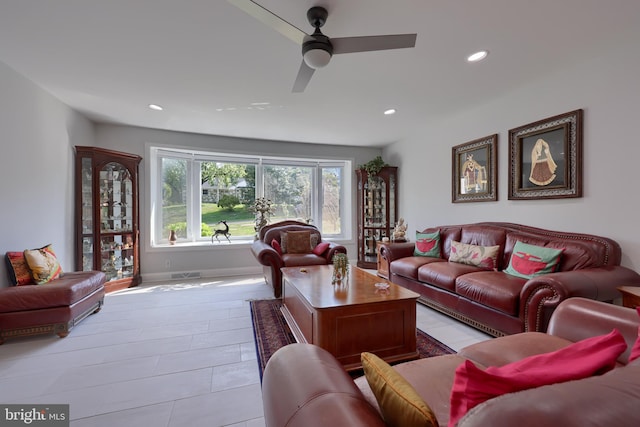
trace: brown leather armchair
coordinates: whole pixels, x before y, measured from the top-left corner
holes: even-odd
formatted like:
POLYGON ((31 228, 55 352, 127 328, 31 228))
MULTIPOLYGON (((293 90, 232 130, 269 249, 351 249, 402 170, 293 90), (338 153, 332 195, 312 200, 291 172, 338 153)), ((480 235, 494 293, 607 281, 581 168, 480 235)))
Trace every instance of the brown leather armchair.
POLYGON ((263 267, 266 283, 273 287, 275 297, 280 299, 282 292, 282 278, 281 267, 288 267, 330 264, 335 253, 347 253, 346 247, 332 242, 327 242, 322 240, 320 231, 314 226, 306 223, 288 220, 264 226, 260 231, 257 239, 252 246, 252 251, 257 260, 263 267), (281 248, 283 244, 282 237, 286 232, 292 232, 309 231, 311 236, 317 236, 312 238, 308 253, 290 253, 285 249, 281 255, 271 244, 274 239, 281 248), (313 243, 317 240, 318 245, 323 242, 328 243, 328 247, 318 255, 312 252, 313 243))

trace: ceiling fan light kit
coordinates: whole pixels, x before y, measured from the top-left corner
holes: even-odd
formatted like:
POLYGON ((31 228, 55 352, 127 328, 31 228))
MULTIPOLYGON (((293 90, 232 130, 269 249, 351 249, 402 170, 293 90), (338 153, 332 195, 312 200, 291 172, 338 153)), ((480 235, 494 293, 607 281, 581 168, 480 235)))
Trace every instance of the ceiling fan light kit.
POLYGON ((232 4, 257 19, 289 38, 297 42, 302 34, 302 52, 303 60, 300 66, 293 88, 292 92, 303 92, 308 84, 315 70, 325 67, 330 61, 333 54, 349 53, 404 48, 414 48, 417 34, 401 34, 397 35, 349 37, 331 39, 323 34, 320 29, 325 23, 329 13, 325 8, 317 6, 310 8, 307 13, 308 22, 316 29, 310 36, 252 0, 227 0, 232 4))
POLYGON ((314 69, 322 68, 328 64, 333 53, 333 47, 329 41, 328 37, 321 34, 318 29, 313 36, 306 36, 302 46, 302 53, 305 63, 310 67, 314 69))

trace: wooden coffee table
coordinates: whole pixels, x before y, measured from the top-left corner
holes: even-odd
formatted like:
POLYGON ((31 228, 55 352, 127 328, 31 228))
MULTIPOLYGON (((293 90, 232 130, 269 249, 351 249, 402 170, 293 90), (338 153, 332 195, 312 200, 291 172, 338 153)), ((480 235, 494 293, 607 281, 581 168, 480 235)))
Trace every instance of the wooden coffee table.
POLYGON ((418 358, 416 347, 416 302, 418 294, 356 267, 350 267, 348 283, 331 285, 333 266, 321 266, 295 267, 282 268, 283 278, 283 301, 282 312, 298 342, 311 343, 326 349, 336 357, 348 371, 361 368, 360 354, 365 351, 374 353, 388 362, 397 362, 418 358), (376 288, 375 283, 389 283, 389 290, 380 290, 376 288))

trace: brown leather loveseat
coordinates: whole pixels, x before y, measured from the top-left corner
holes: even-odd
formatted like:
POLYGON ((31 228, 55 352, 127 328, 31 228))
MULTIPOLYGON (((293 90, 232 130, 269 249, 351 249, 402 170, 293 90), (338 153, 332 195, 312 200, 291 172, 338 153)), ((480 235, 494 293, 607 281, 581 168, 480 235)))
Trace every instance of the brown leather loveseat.
MULTIPOLYGON (((528 332, 491 339, 463 348, 459 353, 416 360, 395 365, 392 369, 409 382, 421 400, 431 408, 440 426, 447 426, 450 416, 450 397, 457 368, 468 359, 480 369, 490 366, 503 366, 530 356, 556 351, 586 338, 607 334, 615 328, 622 334, 628 348, 617 359, 615 368, 603 374, 528 389, 491 398, 469 410, 457 423, 457 427, 525 427, 529 426, 596 427, 630 427, 640 425, 640 358, 628 363, 632 348, 638 337, 640 318, 635 310, 601 302, 580 298, 571 298, 559 304, 550 321, 548 333, 528 332)), ((270 358, 264 372, 262 389, 266 427, 385 426, 378 404, 364 376, 353 380, 331 354, 319 347, 309 344, 291 344, 280 349, 270 358)))
POLYGON ((266 283, 273 287, 275 297, 280 299, 282 292, 282 274, 280 268, 285 267, 292 267, 331 264, 333 256, 337 253, 347 253, 346 248, 333 242, 323 241, 320 232, 315 226, 301 222, 288 220, 264 226, 260 231, 257 239, 252 246, 252 251, 257 260, 263 267, 266 283), (292 252, 284 249, 284 253, 280 253, 277 248, 283 249, 283 237, 289 232, 305 232, 310 233, 312 240, 308 250, 292 252), (324 242, 326 247, 322 252, 314 253, 313 249, 324 242))
POLYGON ((527 331, 545 331, 552 312, 564 300, 571 297, 581 297, 610 302, 622 296, 616 288, 623 285, 640 286, 640 274, 621 266, 621 247, 611 239, 594 235, 553 231, 510 223, 487 222, 463 225, 450 225, 426 229, 422 233, 440 232, 440 256, 414 256, 415 242, 382 245, 380 254, 389 264, 391 281, 420 294, 420 302, 495 336, 527 331), (548 248, 562 249, 557 271, 527 279, 505 273, 517 242, 548 248), (486 247, 499 246, 496 265, 491 269, 449 261, 453 242, 486 247))

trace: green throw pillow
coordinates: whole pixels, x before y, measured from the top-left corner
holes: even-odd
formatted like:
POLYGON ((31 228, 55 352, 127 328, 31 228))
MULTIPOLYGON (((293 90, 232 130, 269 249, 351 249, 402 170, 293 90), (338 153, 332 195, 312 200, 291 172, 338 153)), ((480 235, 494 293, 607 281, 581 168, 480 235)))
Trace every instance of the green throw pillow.
POLYGON ((414 252, 414 256, 420 256, 433 257, 440 258, 440 235, 439 231, 432 233, 423 233, 416 231, 416 240, 414 252))
POLYGON ((504 271, 505 273, 527 279, 554 272, 559 265, 562 249, 550 248, 532 245, 517 241, 514 247, 508 266, 504 271))

